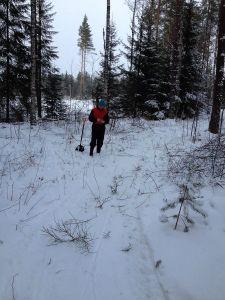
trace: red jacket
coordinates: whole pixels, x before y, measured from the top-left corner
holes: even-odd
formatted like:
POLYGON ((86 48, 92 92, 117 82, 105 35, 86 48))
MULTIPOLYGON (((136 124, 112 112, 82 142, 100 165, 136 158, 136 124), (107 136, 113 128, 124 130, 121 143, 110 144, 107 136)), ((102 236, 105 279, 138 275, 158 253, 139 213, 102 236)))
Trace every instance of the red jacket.
POLYGON ((93 124, 102 125, 108 124, 109 122, 109 118, 107 109, 100 109, 96 107, 97 108, 92 109, 92 110, 89 116, 89 121, 93 122, 93 124), (100 121, 99 123, 98 120, 101 120, 105 122, 103 123, 100 121))

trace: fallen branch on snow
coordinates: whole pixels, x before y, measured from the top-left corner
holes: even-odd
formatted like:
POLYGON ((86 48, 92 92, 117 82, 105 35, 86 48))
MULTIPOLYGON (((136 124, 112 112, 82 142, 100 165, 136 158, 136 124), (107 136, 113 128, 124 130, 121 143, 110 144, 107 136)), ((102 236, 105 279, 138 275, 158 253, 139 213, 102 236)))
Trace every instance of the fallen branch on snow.
POLYGON ((84 221, 77 220, 73 218, 66 221, 60 220, 62 221, 55 221, 55 225, 53 226, 47 227, 43 227, 42 231, 45 235, 46 234, 53 240, 52 244, 55 245, 62 243, 72 243, 76 245, 83 252, 90 252, 90 251, 92 247, 93 238, 92 237, 88 231, 87 224, 90 220, 84 221))

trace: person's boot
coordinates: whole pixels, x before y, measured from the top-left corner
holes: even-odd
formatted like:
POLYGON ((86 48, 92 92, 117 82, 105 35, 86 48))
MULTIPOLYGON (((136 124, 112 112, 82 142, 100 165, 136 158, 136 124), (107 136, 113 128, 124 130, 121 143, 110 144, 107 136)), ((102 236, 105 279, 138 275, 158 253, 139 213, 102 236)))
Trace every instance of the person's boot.
POLYGON ((101 151, 101 147, 97 147, 97 153, 100 153, 101 151))
POLYGON ((93 152, 94 148, 92 147, 90 147, 90 156, 93 156, 93 152))

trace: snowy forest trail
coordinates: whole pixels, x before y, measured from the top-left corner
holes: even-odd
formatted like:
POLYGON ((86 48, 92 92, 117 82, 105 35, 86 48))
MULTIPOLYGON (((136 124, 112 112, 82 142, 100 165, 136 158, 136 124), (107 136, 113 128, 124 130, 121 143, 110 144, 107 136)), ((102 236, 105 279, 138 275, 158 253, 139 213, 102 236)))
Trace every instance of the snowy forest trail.
MULTIPOLYGON (((157 300, 196 300, 224 300, 207 285, 204 291, 205 281, 201 276, 208 270, 215 275, 219 266, 208 264, 205 269, 189 266, 190 260, 195 264, 195 257, 192 253, 196 253, 199 260, 204 253, 204 259, 212 260, 215 254, 211 249, 205 252, 206 243, 204 235, 213 242, 213 237, 205 231, 206 225, 202 224, 193 234, 187 235, 180 231, 174 232, 171 225, 159 223, 160 209, 166 200, 178 196, 178 188, 168 180, 167 173, 168 159, 166 153, 170 147, 176 149, 197 147, 191 143, 186 124, 169 120, 160 122, 132 121, 125 120, 117 123, 115 129, 107 133, 102 153, 92 158, 88 156, 90 133, 90 123, 86 128, 83 142, 85 146, 85 153, 76 152, 75 148, 79 142, 79 129, 72 124, 62 124, 46 123, 30 132, 28 125, 17 126, 12 125, 0 127, 0 137, 3 142, 1 149, 1 162, 0 245, 1 268, 0 273, 0 299, 9 300, 14 296, 16 300, 106 300, 146 300, 150 299, 157 300), (42 231, 43 227, 55 226, 55 222, 70 219, 72 215, 77 220, 88 220, 88 230, 93 238, 90 253, 84 252, 75 245, 67 243, 51 246, 51 240, 42 231), (181 265, 187 272, 178 271, 181 265), (192 275, 195 279, 196 283, 192 283, 192 275), (183 256, 188 260, 186 265, 183 256), (194 287, 189 289, 190 282, 194 287)), ((214 238, 214 242, 219 246, 216 253, 219 261, 224 259, 222 239, 214 238)), ((216 283, 218 291, 224 290, 222 275, 216 283)), ((225 221, 220 223, 219 230, 225 229, 225 221)))

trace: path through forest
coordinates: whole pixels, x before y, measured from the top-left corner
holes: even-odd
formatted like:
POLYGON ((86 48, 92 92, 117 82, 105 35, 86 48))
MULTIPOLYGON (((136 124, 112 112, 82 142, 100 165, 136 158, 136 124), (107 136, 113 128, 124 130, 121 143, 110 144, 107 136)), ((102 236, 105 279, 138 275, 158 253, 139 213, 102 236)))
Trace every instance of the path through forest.
MULTIPOLYGON (((73 125, 45 123, 30 132, 29 125, 6 125, 0 127, 1 149, 0 258, 1 262, 0 279, 0 294, 3 300, 12 299, 13 295, 16 300, 73 300, 107 300, 187 299, 222 300, 220 291, 224 291, 223 276, 225 272, 220 270, 221 277, 215 281, 211 279, 215 277, 223 259, 224 242, 218 235, 214 236, 214 230, 220 230, 222 236, 225 224, 219 212, 223 206, 218 195, 219 209, 216 216, 220 223, 213 227, 211 223, 207 224, 200 220, 191 233, 173 230, 173 223, 167 224, 160 223, 161 208, 167 200, 173 199, 179 195, 178 188, 168 180, 167 171, 167 150, 182 148, 189 149, 195 147, 187 134, 190 130, 185 123, 169 120, 160 122, 141 122, 119 121, 113 131, 108 131, 102 153, 91 158, 88 156, 90 132, 90 124, 86 128, 84 137, 85 153, 73 151, 79 142, 79 132, 73 125), (42 231, 43 226, 47 227, 54 226, 57 221, 67 221, 72 216, 80 220, 88 220, 88 231, 93 239, 90 253, 86 253, 72 244, 48 245, 52 242, 42 231), (213 241, 206 251, 207 240, 213 241), (211 288, 214 283, 218 288, 211 288), (212 276, 206 275, 208 270, 212 276)), ((213 208, 208 204, 209 200, 205 195, 205 206, 213 212, 213 208)), ((199 139, 204 140, 208 133, 205 131, 199 139)))

